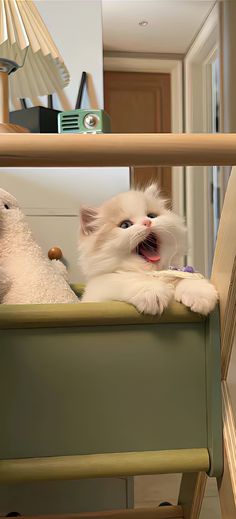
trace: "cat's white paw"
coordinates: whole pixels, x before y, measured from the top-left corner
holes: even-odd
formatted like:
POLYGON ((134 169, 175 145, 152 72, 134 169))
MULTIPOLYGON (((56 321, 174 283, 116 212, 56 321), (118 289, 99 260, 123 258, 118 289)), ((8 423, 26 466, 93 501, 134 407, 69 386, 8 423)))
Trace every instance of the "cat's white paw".
POLYGON ((218 295, 216 289, 208 280, 204 279, 193 280, 187 279, 182 279, 178 284, 175 291, 175 300, 182 303, 193 311, 199 313, 203 315, 208 315, 214 308, 216 304, 218 299, 218 295))
POLYGON ((174 289, 172 285, 160 282, 159 284, 151 283, 145 286, 145 285, 140 289, 137 292, 129 302, 134 305, 140 313, 155 315, 161 315, 168 304, 173 297, 174 289))

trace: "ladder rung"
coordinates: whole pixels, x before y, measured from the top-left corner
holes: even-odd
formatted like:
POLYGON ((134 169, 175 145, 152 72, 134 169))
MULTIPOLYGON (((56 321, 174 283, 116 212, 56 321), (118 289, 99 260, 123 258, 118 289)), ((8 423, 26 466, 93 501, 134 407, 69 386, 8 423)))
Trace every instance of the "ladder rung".
POLYGON ((13 459, 0 461, 0 483, 20 483, 33 481, 56 480, 70 480, 105 477, 113 477, 152 474, 177 473, 208 471, 210 466, 208 450, 204 449, 188 449, 157 451, 131 452, 85 455, 55 457, 39 458, 13 459))
POLYGON ((142 509, 122 510, 118 510, 102 512, 98 512, 64 515, 37 516, 31 517, 22 517, 22 519, 183 519, 183 511, 181 506, 164 506, 153 509, 142 509))

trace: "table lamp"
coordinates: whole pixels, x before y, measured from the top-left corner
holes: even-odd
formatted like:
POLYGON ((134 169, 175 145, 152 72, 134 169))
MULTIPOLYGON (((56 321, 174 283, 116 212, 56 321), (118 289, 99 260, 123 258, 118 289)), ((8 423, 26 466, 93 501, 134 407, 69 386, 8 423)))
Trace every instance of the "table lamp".
POLYGON ((9 123, 9 111, 8 76, 12 74, 11 83, 11 93, 12 97, 21 99, 28 98, 32 99, 39 96, 50 95, 58 91, 68 85, 69 81, 69 74, 61 56, 46 27, 33 1, 31 0, 1 0, 0 5, 0 133, 5 133, 24 132, 29 130, 18 125, 9 123))

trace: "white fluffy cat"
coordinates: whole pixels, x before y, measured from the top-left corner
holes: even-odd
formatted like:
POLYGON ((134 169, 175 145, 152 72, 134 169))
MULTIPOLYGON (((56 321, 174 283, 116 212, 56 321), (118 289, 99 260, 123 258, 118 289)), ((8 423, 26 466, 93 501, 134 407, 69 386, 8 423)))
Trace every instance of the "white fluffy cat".
POLYGON ((84 302, 115 300, 127 302, 135 306, 140 312, 150 314, 161 314, 172 298, 183 303, 194 311, 206 315, 213 309, 217 301, 217 292, 211 283, 198 274, 168 270, 171 265, 178 265, 181 257, 186 251, 186 228, 181 218, 166 208, 165 201, 160 197, 157 185, 152 185, 144 191, 134 190, 121 194, 109 200, 97 209, 82 207, 80 214, 80 237, 79 250, 80 264, 87 280, 86 289, 83 298, 84 302))

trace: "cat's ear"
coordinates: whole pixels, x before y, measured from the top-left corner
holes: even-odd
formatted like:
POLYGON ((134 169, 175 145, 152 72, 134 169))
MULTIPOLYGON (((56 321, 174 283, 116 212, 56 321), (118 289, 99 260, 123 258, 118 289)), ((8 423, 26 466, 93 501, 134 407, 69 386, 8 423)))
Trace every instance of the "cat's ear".
POLYGON ((153 196, 152 197, 158 198, 160 194, 160 190, 158 186, 158 184, 154 183, 150 185, 145 189, 145 193, 149 196, 153 196))
POLYGON ((82 206, 80 209, 80 225, 82 234, 87 235, 88 235, 93 232, 96 228, 96 222, 98 214, 97 210, 86 206, 82 206))

